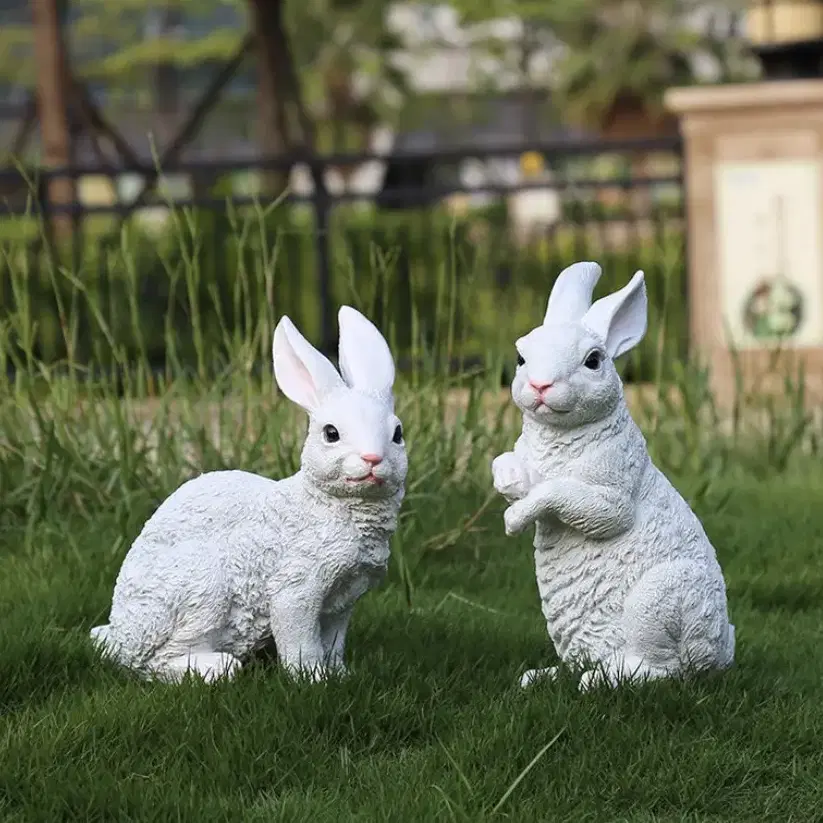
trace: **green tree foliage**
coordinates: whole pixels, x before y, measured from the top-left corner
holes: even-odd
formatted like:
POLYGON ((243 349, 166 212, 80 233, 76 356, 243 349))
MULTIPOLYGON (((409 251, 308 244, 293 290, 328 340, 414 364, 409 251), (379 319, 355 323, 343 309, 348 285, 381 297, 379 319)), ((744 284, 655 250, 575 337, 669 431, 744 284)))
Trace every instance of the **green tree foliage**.
POLYGON ((21 22, 3 22, 0 26, 0 84, 13 87, 28 87, 33 84, 35 68, 33 56, 33 42, 31 25, 21 22))
MULTIPOLYGON (((246 5, 244 0, 95 0, 68 0, 66 37, 75 72, 88 80, 103 80, 113 85, 138 85, 145 81, 148 71, 161 62, 169 62, 182 68, 198 65, 205 61, 228 59, 244 34, 242 26, 209 25, 209 20, 227 18, 226 11, 235 11, 242 18, 246 5), (146 26, 152 15, 161 14, 172 6, 179 9, 186 19, 188 32, 182 37, 146 37, 146 26)), ((34 86, 36 70, 33 55, 33 37, 30 14, 26 14, 21 4, 21 13, 10 14, 10 20, 0 20, 0 83, 28 87, 34 86)))
MULTIPOLYGON (((567 48, 557 67, 559 101, 570 120, 598 126, 620 100, 639 101, 652 116, 662 113, 664 92, 670 87, 693 84, 703 79, 696 72, 696 60, 701 59, 707 67, 712 63, 715 73, 714 79, 739 79, 744 69, 741 58, 743 44, 721 26, 713 28, 705 4, 689 0, 610 0, 575 0, 576 14, 558 22, 554 30, 567 48)), ((724 7, 721 1, 714 13, 727 17, 733 9, 733 0, 724 7)))
POLYGON ((718 79, 733 80, 747 76, 752 69, 745 56, 745 45, 727 26, 710 24, 712 20, 727 20, 744 8, 744 0, 719 0, 709 6, 704 0, 564 0, 550 4, 539 0, 492 0, 485 4, 457 0, 463 19, 470 23, 506 16, 519 17, 526 22, 526 29, 532 36, 537 32, 550 33, 559 43, 552 72, 557 101, 566 120, 597 126, 619 99, 639 100, 650 113, 661 110, 664 90, 674 85, 687 85, 698 81, 693 57, 700 55, 704 61, 713 60, 718 70, 718 79))
MULTIPOLYGON (((229 60, 239 45, 249 23, 249 0, 70 0, 66 36, 74 73, 82 79, 107 86, 110 100, 123 91, 134 101, 152 104, 156 87, 156 68, 161 65, 172 67, 184 74, 197 72, 197 79, 186 81, 189 86, 201 85, 202 68, 229 60), (182 26, 163 25, 163 16, 171 10, 183 18, 182 26)), ((384 24, 388 0, 305 0, 285 3, 285 21, 295 67, 309 111, 319 119, 354 125, 360 144, 374 122, 391 116, 406 92, 405 77, 390 64, 389 53, 398 46, 384 24)), ((34 88, 35 74, 30 20, 23 14, 11 21, 0 20, 0 85, 34 88)), ((247 70, 253 75, 253 55, 247 70)))
POLYGON ((334 134, 327 135, 327 147, 341 150, 362 148, 370 128, 376 123, 392 119, 407 93, 406 77, 391 64, 391 54, 400 44, 386 26, 386 13, 391 0, 304 0, 286 4, 286 13, 295 62, 302 82, 306 105, 318 119, 335 125, 334 134))
POLYGON ((245 30, 245 3, 240 0, 80 0, 71 0, 72 18, 68 34, 71 51, 78 73, 89 79, 103 80, 112 85, 140 84, 158 64, 170 64, 181 69, 195 67, 207 62, 228 60, 239 45, 245 30), (150 33, 153 21, 157 27, 163 14, 177 11, 183 19, 183 25, 150 33), (221 23, 236 18, 237 25, 221 23))

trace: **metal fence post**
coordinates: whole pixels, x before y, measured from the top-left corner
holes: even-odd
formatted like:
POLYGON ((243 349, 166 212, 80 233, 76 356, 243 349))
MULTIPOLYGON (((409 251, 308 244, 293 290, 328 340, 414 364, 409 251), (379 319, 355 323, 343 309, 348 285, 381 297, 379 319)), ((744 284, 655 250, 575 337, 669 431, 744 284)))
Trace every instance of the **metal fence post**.
POLYGON ((315 240, 319 310, 321 350, 328 354, 336 349, 332 319, 331 293, 330 248, 331 241, 330 230, 330 220, 333 203, 325 184, 325 163, 321 156, 314 155, 311 160, 312 174, 314 185, 314 203, 316 234, 315 240))

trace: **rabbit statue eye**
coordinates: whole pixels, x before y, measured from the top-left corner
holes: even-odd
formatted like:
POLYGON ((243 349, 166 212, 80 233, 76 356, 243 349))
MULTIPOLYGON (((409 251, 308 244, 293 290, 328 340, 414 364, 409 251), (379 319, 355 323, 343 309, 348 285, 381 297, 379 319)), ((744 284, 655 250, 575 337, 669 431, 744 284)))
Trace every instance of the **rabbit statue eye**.
POLYGON ((395 429, 393 435, 392 441, 396 444, 400 444, 403 439, 403 433, 402 426, 398 424, 395 429))
POLYGON ((517 355, 517 366, 522 366, 525 364, 525 360, 523 356, 518 352, 517 355))
POLYGON ((584 362, 585 367, 591 370, 597 370, 600 366, 602 362, 602 357, 601 353, 595 350, 588 354, 584 362))
POLYGON ((340 437, 339 431, 335 426, 328 424, 323 427, 323 434, 324 438, 327 443, 334 443, 339 441, 340 437))

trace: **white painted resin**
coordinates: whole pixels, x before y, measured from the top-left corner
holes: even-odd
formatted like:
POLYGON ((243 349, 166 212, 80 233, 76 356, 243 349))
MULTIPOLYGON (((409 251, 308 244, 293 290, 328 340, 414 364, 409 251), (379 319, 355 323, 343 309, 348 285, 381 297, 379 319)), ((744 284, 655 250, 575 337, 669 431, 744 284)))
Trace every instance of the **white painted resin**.
POLYGON ((150 678, 177 682, 190 670, 208 681, 235 673, 251 652, 274 643, 281 663, 291 671, 322 680, 330 670, 344 671, 344 644, 355 601, 384 578, 404 491, 407 463, 401 425, 393 410, 394 365, 387 343, 376 328, 352 307, 340 309, 340 372, 304 339, 286 316, 280 320, 273 339, 274 374, 283 393, 310 414, 300 471, 280 482, 242 471, 211 471, 185 483, 158 507, 128 552, 117 579, 108 625, 91 630, 93 640, 120 663, 150 678))
MULTIPOLYGON (((622 384, 612 361, 638 344, 646 332, 647 302, 643 273, 639 271, 624 288, 593 303, 591 295, 602 270, 596 263, 578 263, 562 271, 550 296, 544 324, 516 342, 519 362, 512 386, 512 397, 523 414, 523 428, 513 450, 497 457, 492 464, 494 487, 511 502, 504 515, 506 534, 516 534, 535 524, 535 558, 538 587, 548 632, 562 662, 585 669, 580 686, 683 675, 691 671, 728 668, 734 662, 734 628, 728 620, 725 582, 714 551, 697 516, 648 456, 645 440, 626 407, 622 384)), ((521 685, 556 674, 555 668, 526 671, 521 685)))

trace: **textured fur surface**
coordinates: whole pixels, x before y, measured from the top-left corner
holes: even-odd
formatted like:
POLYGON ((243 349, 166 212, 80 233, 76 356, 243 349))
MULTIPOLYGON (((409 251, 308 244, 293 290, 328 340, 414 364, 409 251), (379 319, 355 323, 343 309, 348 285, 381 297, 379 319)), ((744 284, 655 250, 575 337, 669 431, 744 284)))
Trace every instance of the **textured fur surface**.
MULTIPOLYGON (((591 296, 601 270, 595 263, 582 263, 562 271, 552 293, 544 324, 517 342, 518 366, 512 387, 513 398, 523 413, 523 431, 513 450, 497 457, 492 466, 495 488, 512 503, 505 513, 506 532, 513 535, 535 523, 535 560, 538 588, 548 632, 562 661, 587 669, 581 681, 582 689, 599 682, 618 683, 626 679, 677 676, 696 670, 723 669, 734 663, 734 627, 729 623, 724 579, 713 548, 698 518, 662 473, 651 463, 642 434, 628 412, 613 359, 636 345, 645 334, 647 306, 642 271, 625 288, 591 305, 591 296)), ((555 669, 531 670, 523 676, 523 685, 555 673, 555 669)))
POLYGON ((285 317, 278 326, 273 346, 276 377, 285 394, 309 411, 309 424, 299 472, 279 482, 243 471, 210 472, 185 483, 157 509, 131 547, 118 575, 108 625, 92 629, 92 637, 108 655, 146 676, 175 682, 190 670, 209 680, 234 673, 251 652, 273 643, 281 662, 290 670, 322 679, 330 669, 343 670, 346 632, 355 602, 384 577, 403 495, 407 463, 400 422, 394 414, 392 391, 395 370, 386 342, 370 322, 346 306, 340 311, 340 357, 342 377, 328 360, 311 347, 285 317))

